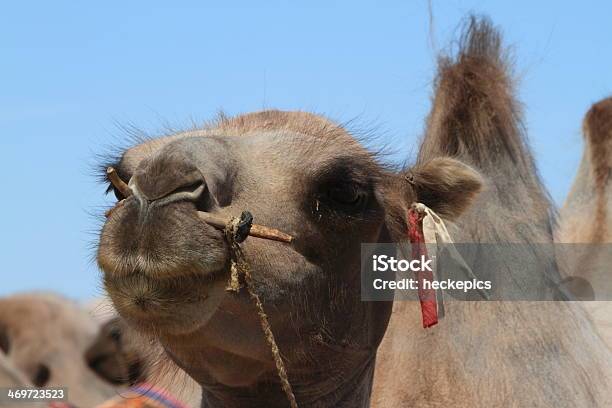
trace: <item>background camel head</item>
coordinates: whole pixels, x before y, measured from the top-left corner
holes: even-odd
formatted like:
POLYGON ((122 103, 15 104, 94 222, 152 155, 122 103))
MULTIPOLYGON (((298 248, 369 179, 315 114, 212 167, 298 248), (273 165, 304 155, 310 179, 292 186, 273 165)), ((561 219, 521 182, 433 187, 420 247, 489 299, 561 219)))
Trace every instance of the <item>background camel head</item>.
POLYGON ((382 338, 390 310, 389 303, 369 303, 360 301, 360 243, 400 240, 406 232, 405 216, 412 202, 422 201, 446 218, 453 218, 466 207, 480 187, 480 176, 469 167, 449 158, 438 158, 410 170, 410 183, 405 172, 390 171, 343 128, 321 117, 301 112, 265 111, 229 119, 224 118, 204 129, 150 140, 126 150, 112 165, 135 193, 127 198, 115 190, 118 199, 126 199, 112 211, 101 233, 97 260, 104 273, 104 284, 116 308, 129 324, 160 339, 170 356, 201 384, 222 384, 232 386, 250 386, 264 378, 277 378, 270 350, 263 337, 254 307, 246 293, 235 294, 225 290, 229 278, 230 256, 223 233, 198 219, 198 210, 226 219, 249 209, 256 222, 291 234, 295 240, 289 244, 251 237, 241 244, 255 283, 254 289, 264 304, 288 365, 305 373, 315 368, 316 357, 334 350, 360 350, 369 355, 382 338))
POLYGON ((132 350, 121 345, 121 334, 115 321, 101 327, 85 309, 70 301, 57 295, 36 293, 10 296, 0 299, 0 356, 10 376, 0 376, 0 387, 19 385, 39 387, 67 387, 69 402, 78 407, 92 407, 115 395, 120 388, 135 380, 138 375, 137 357, 132 350))

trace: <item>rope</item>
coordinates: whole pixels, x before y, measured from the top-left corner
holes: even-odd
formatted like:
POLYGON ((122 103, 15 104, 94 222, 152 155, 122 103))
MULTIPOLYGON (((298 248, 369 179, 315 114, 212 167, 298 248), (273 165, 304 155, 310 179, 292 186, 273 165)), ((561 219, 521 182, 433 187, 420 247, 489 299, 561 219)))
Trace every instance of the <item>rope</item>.
POLYGON ((287 398, 291 408, 298 408, 297 402, 290 383, 288 377, 285 365, 276 342, 269 320, 259 296, 252 290, 253 282, 249 265, 239 244, 247 238, 252 224, 253 217, 248 211, 244 211, 239 218, 235 216, 229 220, 224 230, 226 239, 230 246, 231 268, 230 280, 226 289, 227 291, 239 292, 241 288, 245 288, 255 305, 260 322, 265 338, 269 345, 273 356, 281 386, 287 398))

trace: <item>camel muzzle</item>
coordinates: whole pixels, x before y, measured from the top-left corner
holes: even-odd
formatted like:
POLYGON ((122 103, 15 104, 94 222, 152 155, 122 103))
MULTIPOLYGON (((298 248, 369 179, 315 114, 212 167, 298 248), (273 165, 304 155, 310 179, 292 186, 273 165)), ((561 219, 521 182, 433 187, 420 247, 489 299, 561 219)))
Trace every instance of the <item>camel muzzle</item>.
MULTIPOLYGON (((203 211, 198 211, 198 217, 209 225, 224 231, 225 238, 230 247, 231 261, 231 277, 226 291, 239 292, 241 288, 245 288, 256 307, 264 337, 270 346, 283 391, 287 398, 291 408, 298 408, 297 402, 287 375, 287 371, 266 313, 263 309, 263 305, 258 295, 252 290, 253 282, 249 265, 239 244, 243 242, 249 236, 289 243, 293 241, 293 236, 276 229, 252 223, 253 217, 249 211, 243 211, 240 217, 231 217, 226 220, 203 211)), ((126 199, 134 194, 139 201, 143 200, 139 195, 136 185, 132 182, 132 187, 121 180, 114 168, 110 167, 107 170, 107 178, 126 199)), ((116 206, 105 214, 108 218, 113 210, 123 203, 125 199, 118 202, 116 206)), ((168 195, 160 200, 172 200, 173 195, 168 195)), ((189 193, 193 194, 202 192, 198 190, 202 185, 189 193)))

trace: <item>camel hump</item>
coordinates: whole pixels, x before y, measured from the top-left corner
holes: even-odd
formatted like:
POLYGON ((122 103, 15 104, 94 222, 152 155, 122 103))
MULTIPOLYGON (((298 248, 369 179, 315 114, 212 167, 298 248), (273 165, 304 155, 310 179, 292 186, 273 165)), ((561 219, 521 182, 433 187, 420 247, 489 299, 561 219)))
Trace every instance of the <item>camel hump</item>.
POLYGON ((594 146, 599 146, 603 143, 607 143, 608 140, 612 139, 612 97, 608 97, 593 104, 585 116, 584 123, 584 132, 588 142, 594 146))
POLYGON ((520 103, 515 98, 515 85, 509 53, 503 46, 501 33, 487 17, 470 16, 463 24, 462 34, 454 49, 439 58, 437 75, 435 79, 432 107, 427 123, 426 133, 419 157, 420 161, 441 155, 455 156, 474 165, 484 171, 499 168, 500 162, 511 164, 513 169, 526 174, 534 174, 533 160, 527 147, 520 103))
POLYGON ((612 166, 612 160, 609 158, 612 153, 612 96, 593 104, 585 116, 583 124, 583 131, 589 154, 593 173, 595 180, 595 188, 602 191, 608 181, 610 171, 609 170, 612 166))

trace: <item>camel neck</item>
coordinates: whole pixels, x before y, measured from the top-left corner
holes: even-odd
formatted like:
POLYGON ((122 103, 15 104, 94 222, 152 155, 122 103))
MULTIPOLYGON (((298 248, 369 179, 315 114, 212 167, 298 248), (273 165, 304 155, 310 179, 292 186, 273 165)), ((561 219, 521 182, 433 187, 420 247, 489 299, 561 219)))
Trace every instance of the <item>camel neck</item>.
MULTIPOLYGON (((367 358, 356 359, 355 356, 322 360, 316 369, 297 372, 289 370, 289 375, 293 390, 300 408, 315 407, 356 408, 369 406, 373 379, 375 360, 375 353, 371 353, 367 358)), ((265 378, 256 385, 246 388, 229 387, 219 384, 202 384, 202 407, 211 408, 222 407, 226 408, 251 407, 284 408, 288 406, 287 396, 283 392, 278 378, 265 378)))

